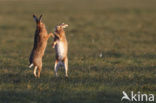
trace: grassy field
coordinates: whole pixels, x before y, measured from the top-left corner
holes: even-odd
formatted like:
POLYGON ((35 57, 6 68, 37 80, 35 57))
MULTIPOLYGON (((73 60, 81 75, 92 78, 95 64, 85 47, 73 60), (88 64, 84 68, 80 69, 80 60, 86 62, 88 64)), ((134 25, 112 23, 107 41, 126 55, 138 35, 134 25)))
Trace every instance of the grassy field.
POLYGON ((4 0, 0 0, 0 103, 121 103, 122 91, 130 92, 131 91, 145 93, 152 93, 156 95, 156 9, 156 0, 74 0, 4 0), (53 32, 56 25, 63 22, 69 24, 69 27, 66 29, 67 37, 69 44, 69 77, 67 80, 64 76, 64 68, 59 68, 59 76, 57 79, 54 75, 53 66, 54 68, 55 54, 54 50, 51 46, 52 38, 48 40, 48 44, 43 61, 43 69, 41 73, 41 78, 39 79, 34 78, 33 73, 33 69, 28 68, 29 63, 28 61, 31 50, 33 46, 33 40, 35 28, 35 23, 32 17, 33 13, 37 15, 43 14, 43 21, 46 25, 48 31, 53 32))

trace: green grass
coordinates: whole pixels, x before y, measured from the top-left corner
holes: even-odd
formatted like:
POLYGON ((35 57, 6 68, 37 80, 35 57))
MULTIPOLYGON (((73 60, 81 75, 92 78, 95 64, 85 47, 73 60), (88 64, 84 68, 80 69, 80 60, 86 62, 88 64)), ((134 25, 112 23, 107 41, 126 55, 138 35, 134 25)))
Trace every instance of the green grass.
POLYGON ((6 0, 4 1, 0 1, 0 103, 119 103, 121 99, 123 90, 127 92, 134 91, 139 91, 142 93, 152 93, 156 95, 156 19, 156 1, 154 0, 78 0, 33 0, 6 0), (53 66, 54 68, 55 54, 54 50, 50 45, 52 42, 52 38, 48 41, 48 45, 43 60, 43 69, 41 73, 41 78, 39 79, 34 78, 33 73, 33 69, 28 69, 28 60, 33 44, 33 39, 35 28, 35 23, 32 17, 33 12, 37 15, 43 14, 43 20, 49 32, 53 32, 56 25, 63 22, 69 24, 69 26, 66 30, 67 37, 69 44, 69 77, 67 80, 64 76, 64 69, 60 68, 58 72, 60 77, 56 78, 54 75, 53 66))

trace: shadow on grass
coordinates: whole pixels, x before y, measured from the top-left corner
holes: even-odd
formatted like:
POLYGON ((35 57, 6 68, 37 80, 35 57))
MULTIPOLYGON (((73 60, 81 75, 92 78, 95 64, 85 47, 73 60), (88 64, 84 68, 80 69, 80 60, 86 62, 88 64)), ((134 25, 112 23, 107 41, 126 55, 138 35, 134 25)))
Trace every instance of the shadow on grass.
POLYGON ((94 85, 94 83, 98 83, 98 85, 102 83, 102 78, 100 79, 88 77, 84 78, 74 77, 66 78, 63 76, 61 76, 57 78, 53 76, 54 77, 47 77, 47 75, 44 75, 39 79, 34 78, 33 75, 27 74, 19 74, 21 75, 7 73, 0 76, 1 77, 1 83, 6 86, 11 84, 12 85, 8 87, 10 88, 1 89, 0 92, 0 103, 119 103, 121 98, 119 92, 118 94, 109 88, 98 90, 98 86, 94 85), (27 88, 26 85, 27 85, 30 84, 31 88, 27 88), (89 88, 93 88, 93 90, 87 89, 89 88), (75 89, 75 86, 77 88, 79 89, 75 89), (42 88, 44 89, 40 89, 40 87, 42 88))
POLYGON ((0 91, 0 102, 3 103, 119 103, 121 97, 115 94, 108 93, 102 92, 97 92, 96 95, 90 95, 90 93, 88 92, 79 92, 67 90, 65 91, 58 90, 52 91, 29 91, 21 90, 23 91, 14 90, 8 91, 10 90, 6 90, 4 91, 0 91))

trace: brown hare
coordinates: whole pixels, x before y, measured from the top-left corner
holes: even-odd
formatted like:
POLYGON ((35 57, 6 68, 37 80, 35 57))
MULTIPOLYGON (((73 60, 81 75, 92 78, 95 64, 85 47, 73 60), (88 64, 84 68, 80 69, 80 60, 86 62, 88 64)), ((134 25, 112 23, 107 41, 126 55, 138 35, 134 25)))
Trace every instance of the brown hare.
POLYGON ((42 16, 42 14, 38 19, 34 14, 33 17, 36 23, 36 29, 34 39, 34 43, 33 47, 29 60, 30 64, 29 68, 32 68, 30 67, 34 66, 34 76, 39 78, 40 77, 40 73, 42 69, 42 58, 44 54, 47 44, 47 42, 50 36, 53 36, 53 34, 51 33, 48 35, 45 25, 41 20, 42 16), (37 75, 36 71, 37 72, 38 69, 38 75, 37 75))
POLYGON ((52 44, 53 48, 55 48, 56 54, 56 59, 54 67, 55 75, 58 76, 57 72, 60 65, 63 64, 63 65, 65 69, 65 76, 68 77, 68 59, 67 55, 68 49, 68 44, 67 42, 65 33, 64 28, 65 28, 69 25, 63 23, 60 25, 56 26, 54 36, 54 42, 52 44))

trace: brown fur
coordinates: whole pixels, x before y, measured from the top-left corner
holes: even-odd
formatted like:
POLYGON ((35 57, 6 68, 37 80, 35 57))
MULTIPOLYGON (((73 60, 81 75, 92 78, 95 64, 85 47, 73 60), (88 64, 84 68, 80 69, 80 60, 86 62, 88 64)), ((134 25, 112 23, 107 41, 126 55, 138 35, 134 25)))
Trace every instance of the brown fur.
POLYGON ((54 35, 54 41, 52 45, 54 49, 55 46, 56 55, 56 59, 54 68, 56 76, 57 76, 57 71, 59 66, 59 62, 63 62, 63 63, 65 67, 65 74, 67 78, 68 74, 67 71, 68 73, 68 59, 67 55, 68 49, 68 44, 65 33, 64 28, 68 26, 67 24, 62 23, 61 25, 57 26, 56 25, 56 29, 54 35), (63 51, 63 55, 60 56, 60 52, 58 50, 60 41, 63 45, 62 47, 63 49, 62 48, 63 51))
POLYGON ((34 14, 33 16, 36 22, 36 28, 34 40, 34 45, 29 59, 30 65, 33 64, 34 66, 35 67, 36 67, 38 71, 38 75, 36 75, 36 72, 34 68, 34 76, 36 77, 40 77, 40 73, 42 69, 42 58, 44 54, 47 44, 47 42, 50 36, 54 35, 51 33, 48 35, 46 28, 44 23, 41 22, 41 17, 43 16, 40 16, 39 20, 34 14))

